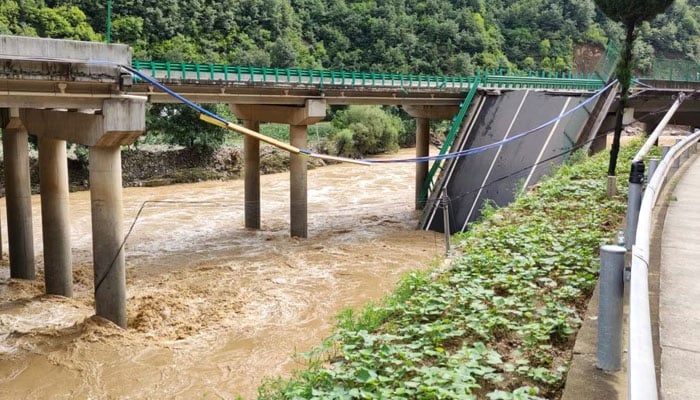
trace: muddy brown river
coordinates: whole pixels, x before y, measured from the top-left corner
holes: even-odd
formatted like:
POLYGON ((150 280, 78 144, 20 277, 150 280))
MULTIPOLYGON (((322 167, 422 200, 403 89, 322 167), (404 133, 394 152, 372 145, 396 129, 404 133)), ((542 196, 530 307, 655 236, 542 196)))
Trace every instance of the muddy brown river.
MULTIPOLYGON (((255 397, 258 385, 267 377, 286 376, 304 361, 294 355, 312 349, 331 333, 337 313, 348 306, 357 308, 386 294, 406 272, 427 267, 441 256, 445 246, 439 234, 414 230, 419 215, 413 209, 415 166, 407 164, 366 167, 343 164, 308 171, 309 239, 289 238, 289 174, 262 176, 262 230, 243 230, 243 181, 211 182, 152 188, 129 188, 124 190, 125 232, 142 206, 143 210, 126 245, 128 329, 122 330, 93 316, 89 192, 71 193, 72 236, 75 298, 70 299, 43 295, 39 197, 33 197, 34 232, 39 278, 36 282, 10 280, 6 253, 0 265, 0 399, 112 399, 172 398, 177 399, 255 397)), ((3 249, 7 250, 7 233, 3 225, 3 249)), ((404 150, 398 156, 411 157, 413 150, 404 150)), ((7 220, 2 200, 2 223, 7 220)))

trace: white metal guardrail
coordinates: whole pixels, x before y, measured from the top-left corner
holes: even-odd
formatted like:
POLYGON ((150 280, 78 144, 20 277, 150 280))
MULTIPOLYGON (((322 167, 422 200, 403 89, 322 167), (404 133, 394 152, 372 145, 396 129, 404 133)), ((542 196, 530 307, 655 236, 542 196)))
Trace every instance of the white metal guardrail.
POLYGON ((650 178, 642 199, 636 231, 635 244, 632 249, 631 274, 629 297, 629 337, 628 360, 628 400, 658 400, 658 392, 655 367, 650 314, 648 279, 649 257, 649 246, 652 224, 652 211, 664 186, 667 177, 674 167, 674 161, 681 160, 683 155, 700 140, 700 130, 696 130, 672 147, 659 164, 654 173, 650 178))

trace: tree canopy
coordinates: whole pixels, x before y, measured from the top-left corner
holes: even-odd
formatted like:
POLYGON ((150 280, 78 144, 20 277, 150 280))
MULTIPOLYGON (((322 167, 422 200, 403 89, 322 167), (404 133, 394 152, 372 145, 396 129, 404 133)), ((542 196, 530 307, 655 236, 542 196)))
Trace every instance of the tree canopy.
POLYGON ((666 10, 674 0, 645 0, 641 1, 637 0, 595 0, 596 5, 610 18, 627 26, 632 25, 636 26, 655 17, 666 10))
MULTIPOLYGON (((561 72, 574 70, 574 56, 577 46, 589 44, 603 47, 610 38, 622 39, 624 31, 605 17, 604 12, 641 21, 646 14, 662 9, 667 1, 653 0, 648 7, 640 7, 635 0, 607 1, 598 10, 592 0, 563 0, 555 3, 541 0, 317 0, 113 0, 112 40, 133 45, 135 58, 165 61, 183 61, 283 67, 294 67, 438 74, 470 74, 477 68, 494 68, 542 69, 561 72)), ((0 33, 94 40, 103 40, 106 27, 106 2, 102 0, 4 0, 0 6, 0 33)), ((637 52, 642 66, 648 66, 656 55, 685 56, 700 60, 700 0, 677 0, 668 14, 640 25, 637 52)))
POLYGON ((666 10, 675 0, 595 0, 597 6, 610 18, 623 24, 626 32, 623 52, 617 68, 617 78, 620 83, 621 100, 617 110, 616 123, 608 171, 608 176, 615 176, 617 159, 620 145, 620 139, 624 109, 627 103, 633 68, 633 50, 637 34, 636 30, 642 22, 650 20, 666 10))

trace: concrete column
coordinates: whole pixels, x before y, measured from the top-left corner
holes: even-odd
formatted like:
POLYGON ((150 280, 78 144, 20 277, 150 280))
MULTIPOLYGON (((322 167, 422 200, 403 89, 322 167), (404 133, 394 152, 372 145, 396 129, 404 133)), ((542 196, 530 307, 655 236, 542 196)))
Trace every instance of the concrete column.
POLYGON ((119 145, 107 147, 90 147, 89 152, 89 174, 92 216, 94 274, 95 280, 95 302, 96 314, 107 319, 124 328, 127 326, 126 311, 126 291, 124 251, 121 247, 123 236, 121 156, 119 145))
MULTIPOLYGON (((290 154, 290 233, 292 237, 308 238, 307 217, 307 161, 306 157, 296 154, 290 154)), ((307 125, 290 125, 290 139, 291 145, 300 148, 307 148, 307 125)))
POLYGON ((12 118, 12 122, 3 131, 3 145, 5 168, 5 182, 10 268, 12 278, 23 279, 35 279, 35 266, 33 242, 33 235, 30 180, 28 145, 28 134, 26 128, 19 122, 19 118, 12 118))
MULTIPOLYGON (((261 208, 260 185, 260 141, 250 136, 244 136, 244 167, 245 181, 244 198, 245 228, 259 230, 261 226, 261 208)), ((245 120, 245 127, 259 133, 259 121, 251 120, 245 120)))
POLYGON ((68 170, 66 152, 66 142, 45 137, 39 137, 39 158, 41 205, 46 293, 51 294, 72 297, 72 265, 70 227, 68 170))
MULTIPOLYGON (((416 157, 424 157, 429 155, 429 119, 425 118, 416 118, 416 157)), ((415 196, 415 208, 419 210, 423 209, 425 204, 425 199, 421 199, 421 193, 429 172, 429 162, 419 163, 416 163, 415 196)))

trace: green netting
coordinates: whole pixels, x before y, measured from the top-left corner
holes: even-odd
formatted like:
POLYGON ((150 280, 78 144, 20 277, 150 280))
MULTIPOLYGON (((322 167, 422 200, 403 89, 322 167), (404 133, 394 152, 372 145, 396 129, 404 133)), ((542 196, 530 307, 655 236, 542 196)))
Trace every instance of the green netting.
POLYGON ((660 58, 653 61, 650 71, 645 74, 640 78, 649 79, 671 81, 675 81, 696 82, 700 81, 700 64, 692 60, 673 60, 660 58))
POLYGON ((620 47, 618 43, 613 41, 609 41, 604 57, 600 61, 596 67, 594 71, 595 75, 600 79, 605 82, 609 81, 609 80, 613 75, 615 71, 616 66, 620 56, 620 47))

